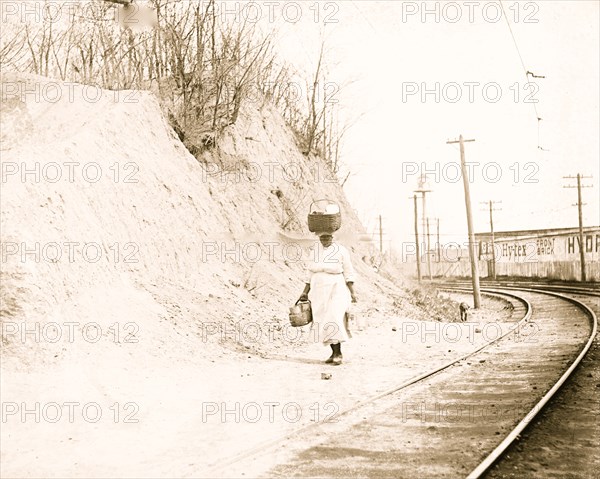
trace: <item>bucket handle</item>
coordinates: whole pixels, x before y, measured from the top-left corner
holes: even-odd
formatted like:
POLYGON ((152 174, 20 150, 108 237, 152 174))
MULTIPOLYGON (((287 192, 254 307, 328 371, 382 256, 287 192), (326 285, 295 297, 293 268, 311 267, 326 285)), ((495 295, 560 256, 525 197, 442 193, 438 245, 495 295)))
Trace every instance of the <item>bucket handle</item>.
POLYGON ((315 203, 323 201, 327 201, 331 204, 334 204, 338 206, 339 208, 339 206, 336 202, 329 199, 327 198, 323 198, 325 199, 314 200, 310 205, 309 210, 312 210, 312 207, 315 203))

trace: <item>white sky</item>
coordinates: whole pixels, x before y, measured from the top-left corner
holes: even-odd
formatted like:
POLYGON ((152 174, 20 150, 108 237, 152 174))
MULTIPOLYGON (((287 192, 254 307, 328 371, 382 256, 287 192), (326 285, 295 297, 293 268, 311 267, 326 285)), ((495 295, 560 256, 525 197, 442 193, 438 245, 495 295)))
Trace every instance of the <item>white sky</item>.
MULTIPOLYGON (((477 142, 466 144, 466 161, 479 162, 471 186, 475 231, 489 231, 488 214, 478 202, 490 200, 503 201, 494 219, 496 231, 535 228, 577 226, 576 190, 563 189, 564 176, 579 173, 595 177, 584 182, 595 186, 584 191, 584 225, 600 224, 598 185, 600 180, 599 125, 599 1, 557 1, 523 2, 503 1, 526 68, 546 79, 532 79, 540 88, 534 96, 541 120, 539 145, 548 151, 538 149, 538 124, 533 104, 524 102, 526 77, 504 16, 494 23, 496 2, 472 2, 473 22, 469 19, 469 2, 427 2, 428 9, 440 8, 439 23, 433 14, 421 17, 423 2, 379 1, 355 1, 319 2, 320 13, 340 22, 325 25, 314 22, 315 2, 302 2, 303 18, 293 25, 276 13, 274 21, 280 33, 281 51, 297 64, 313 64, 317 58, 320 32, 326 32, 331 79, 342 84, 352 80, 338 95, 350 119, 363 115, 346 137, 343 160, 352 175, 344 188, 349 199, 370 231, 374 230, 376 215, 383 214, 386 237, 395 243, 412 240, 414 207, 409 199, 417 184, 417 174, 402 179, 403 163, 415 162, 420 171, 422 162, 432 171, 436 164, 452 178, 459 159, 458 145, 445 144, 462 133, 465 138, 475 138, 477 142), (423 102, 419 94, 402 99, 403 84, 414 83, 433 89, 437 81, 441 89, 451 81, 460 84, 463 97, 456 104, 429 94, 423 102), (481 167, 488 162, 498 163, 502 177, 496 184, 485 180, 481 167), (482 85, 495 82, 500 87, 501 97, 495 104, 483 98, 482 85), (465 82, 478 82, 472 103, 465 82), (458 9, 463 13, 461 21, 450 23, 458 9), (515 102, 514 84, 520 89, 520 98, 515 102), (529 173, 538 184, 523 182, 529 173), (414 8, 417 14, 401 18, 414 8)), ((429 178, 432 192, 428 198, 428 216, 441 218, 442 241, 465 241, 467 234, 462 180, 451 182, 441 176, 429 178)), ((486 173, 493 179, 497 170, 491 165, 486 173)), ((448 96, 454 97, 456 89, 447 89, 448 96)))

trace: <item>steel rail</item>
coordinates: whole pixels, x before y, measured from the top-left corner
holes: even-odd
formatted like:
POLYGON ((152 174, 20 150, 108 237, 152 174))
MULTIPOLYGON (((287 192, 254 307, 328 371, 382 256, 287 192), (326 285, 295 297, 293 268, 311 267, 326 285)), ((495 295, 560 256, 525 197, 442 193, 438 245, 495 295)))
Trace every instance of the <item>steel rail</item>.
MULTIPOLYGON (((568 292, 585 294, 589 294, 593 296, 600 296, 600 285, 596 284, 590 284, 585 286, 580 283, 561 284, 559 283, 547 283, 531 281, 495 281, 491 282, 487 281, 482 281, 482 288, 497 288, 516 289, 533 288, 543 291, 554 290, 558 292, 568 292)), ((471 283, 467 281, 454 281, 456 282, 447 283, 439 289, 452 288, 452 284, 458 287, 464 287, 468 289, 471 287, 471 283)))
POLYGON ((530 289, 520 288, 521 291, 531 292, 545 294, 563 299, 572 303, 581 308, 590 321, 592 328, 591 334, 583 348, 575 360, 554 385, 509 433, 499 445, 468 475, 466 479, 479 479, 500 459, 519 436, 567 380, 585 356, 590 348, 597 333, 598 323, 595 313, 584 303, 578 300, 553 291, 544 291, 536 289, 530 289))

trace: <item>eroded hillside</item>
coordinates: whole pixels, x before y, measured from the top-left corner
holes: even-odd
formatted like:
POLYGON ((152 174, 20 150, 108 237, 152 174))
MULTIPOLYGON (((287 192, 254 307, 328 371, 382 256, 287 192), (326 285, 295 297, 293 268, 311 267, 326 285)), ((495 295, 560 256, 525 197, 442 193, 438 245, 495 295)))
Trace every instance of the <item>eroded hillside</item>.
MULTIPOLYGON (((168 342, 164 337, 185 338, 185 347, 199 355, 213 339, 222 345, 245 346, 267 353, 278 341, 260 340, 248 345, 243 336, 214 334, 198 348, 189 338, 202 338, 202 323, 220 323, 236 327, 248 323, 286 325, 288 308, 302 290, 303 260, 316 238, 306 228, 306 216, 311 201, 326 197, 340 202, 344 222, 337 238, 351 249, 359 277, 357 286, 366 314, 392 307, 392 296, 400 294, 394 286, 372 270, 370 242, 361 241, 363 229, 337 182, 317 157, 306 157, 299 152, 293 136, 277 112, 266 102, 246 105, 236 123, 227 128, 217 146, 191 156, 164 117, 155 96, 145 91, 109 91, 32 76, 5 74, 3 78, 2 127, 3 194, 2 199, 3 304, 4 320, 25 320, 34 324, 57 323, 67 332, 64 323, 75 322, 75 330, 92 322, 99 324, 103 335, 110 335, 109 326, 129 324, 126 334, 144 334, 150 344, 161 343, 167 351, 181 347, 178 341, 168 342)), ((31 345, 31 341, 14 341, 7 347, 34 351, 46 361, 56 361, 78 342, 65 348, 65 333, 60 341, 31 345)))

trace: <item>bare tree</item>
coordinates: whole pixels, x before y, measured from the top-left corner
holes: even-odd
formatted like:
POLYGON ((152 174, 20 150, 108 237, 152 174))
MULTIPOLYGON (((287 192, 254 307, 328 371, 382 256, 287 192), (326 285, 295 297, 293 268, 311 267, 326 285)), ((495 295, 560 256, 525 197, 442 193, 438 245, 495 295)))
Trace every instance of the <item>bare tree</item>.
POLYGON ((110 89, 155 88, 167 116, 180 133, 190 151, 215 146, 224 128, 237 122, 244 105, 255 92, 263 93, 263 101, 269 101, 276 106, 296 136, 299 145, 306 155, 320 154, 335 174, 339 171, 341 142, 348 127, 340 127, 338 105, 330 103, 325 91, 325 41, 321 42, 316 65, 308 80, 306 98, 296 94, 295 87, 305 79, 288 63, 277 58, 272 35, 259 32, 250 22, 229 22, 218 14, 214 0, 206 2, 173 2, 166 0, 150 0, 156 11, 157 24, 153 30, 134 33, 130 28, 121 28, 114 20, 114 5, 102 1, 84 19, 73 14, 59 23, 49 21, 27 24, 19 31, 15 29, 7 36, 5 26, 0 46, 0 64, 21 71, 26 71, 110 89))

